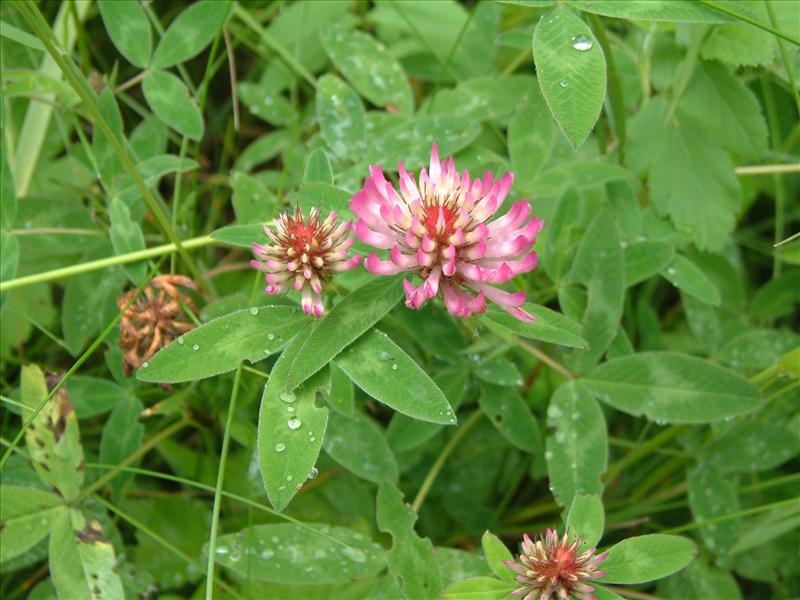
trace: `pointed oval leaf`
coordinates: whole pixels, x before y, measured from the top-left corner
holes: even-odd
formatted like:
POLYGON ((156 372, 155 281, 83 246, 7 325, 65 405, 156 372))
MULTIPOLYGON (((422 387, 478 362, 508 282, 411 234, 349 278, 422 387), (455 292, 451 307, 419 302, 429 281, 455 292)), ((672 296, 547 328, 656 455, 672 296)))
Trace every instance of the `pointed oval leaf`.
POLYGON ((254 363, 281 350, 308 320, 300 308, 288 306, 262 306, 238 311, 204 324, 172 342, 147 361, 137 373, 137 378, 142 381, 162 383, 175 383, 206 378, 233 370, 243 359, 254 363))
POLYGON ((373 329, 362 336, 336 359, 337 366, 341 368, 355 384, 375 399, 404 414, 423 421, 446 424, 456 424, 456 418, 445 396, 431 378, 398 346, 385 334, 373 329))
POLYGON ((303 343, 289 368, 286 385, 289 392, 315 373, 388 313, 400 299, 402 292, 399 277, 374 278, 349 294, 327 313, 311 331, 303 343))
POLYGON ((705 451, 705 457, 723 471, 746 473, 770 470, 794 458, 800 450, 800 437, 786 426, 775 422, 753 422, 751 423, 738 423, 708 446, 705 451))
POLYGON ((303 178, 304 183, 314 183, 314 182, 333 185, 333 174, 331 164, 327 154, 323 148, 316 148, 308 154, 306 161, 303 178))
POLYGON ((541 451, 542 442, 538 424, 529 407, 515 389, 482 383, 479 403, 486 416, 490 419, 500 433, 517 448, 529 453, 536 453, 541 451))
POLYGON ((264 239, 264 225, 260 224, 248 224, 244 225, 232 225, 220 228, 211 233, 210 238, 226 244, 248 248, 252 248, 253 242, 264 239))
POLYGON ((320 131, 323 138, 335 155, 341 158, 348 158, 357 159, 364 150, 366 129, 364 108, 360 98, 347 84, 334 75, 327 74, 320 78, 318 82, 316 96, 317 114, 320 125, 320 131))
POLYGON ((522 322, 492 303, 487 309, 484 319, 500 326, 505 330, 527 338, 534 339, 570 347, 585 348, 589 345, 581 336, 581 325, 559 313, 545 307, 528 302, 522 308, 534 317, 534 321, 530 323, 522 322))
POLYGON ((443 590, 442 595, 447 600, 503 600, 509 597, 512 592, 519 587, 516 582, 508 582, 489 577, 481 576, 466 579, 452 584, 443 590))
POLYGON ((148 73, 142 83, 142 89, 148 104, 159 119, 171 128, 197 142, 202 138, 204 130, 204 124, 202 115, 194 99, 190 97, 189 91, 181 80, 174 75, 165 71, 155 70, 148 73))
POLYGON ((187 61, 201 52, 213 39, 220 30, 224 18, 228 10, 229 2, 224 0, 202 0, 189 6, 178 15, 165 32, 160 41, 153 56, 152 67, 165 68, 187 61))
POLYGON ((716 285, 691 261, 678 253, 666 268, 661 269, 660 273, 676 287, 700 301, 715 306, 719 306, 721 299, 716 285))
POLYGON ((36 488, 13 485, 0 485, 0 562, 4 562, 27 551, 48 535, 53 521, 66 509, 61 498, 50 492, 36 488))
POLYGON ((117 0, 98 0, 98 7, 107 32, 112 42, 119 52, 132 64, 144 69, 149 63, 152 49, 152 34, 150 24, 140 2, 121 2, 117 0))
POLYGON ((645 352, 615 359, 598 366, 582 379, 594 396, 620 410, 636 416, 643 415, 649 419, 666 423, 702 423, 714 421, 748 412, 760 404, 762 400, 753 384, 733 372, 696 357, 671 352, 645 352))
POLYGON ((330 415, 330 426, 323 445, 326 453, 338 463, 354 474, 375 483, 386 480, 396 483, 398 478, 398 466, 382 428, 370 418, 358 411, 348 417, 335 412, 330 415))
POLYGON ((605 514, 602 501, 597 494, 576 494, 571 503, 566 520, 566 526, 571 534, 582 537, 583 543, 582 548, 595 547, 603 535, 605 520, 605 514))
POLYGON ((556 121, 572 145, 576 148, 582 144, 592 129, 599 116, 606 93, 606 62, 600 45, 589 27, 566 5, 560 4, 540 19, 533 36, 533 53, 539 83, 548 106, 556 121))
POLYGON ((604 583, 636 584, 663 578, 682 569, 692 561, 697 553, 696 545, 690 540, 684 537, 661 534, 650 534, 626 539, 610 548, 608 557, 601 566, 607 572, 603 579, 604 583))
POLYGON ((624 247, 625 286, 630 287, 651 277, 666 267, 671 261, 674 255, 674 248, 665 242, 653 240, 631 242, 624 247))
POLYGON ((514 557, 505 544, 496 536, 487 530, 483 535, 481 539, 482 546, 488 564, 494 574, 501 579, 507 581, 516 581, 516 576, 514 571, 505 565, 505 561, 512 561, 514 557))

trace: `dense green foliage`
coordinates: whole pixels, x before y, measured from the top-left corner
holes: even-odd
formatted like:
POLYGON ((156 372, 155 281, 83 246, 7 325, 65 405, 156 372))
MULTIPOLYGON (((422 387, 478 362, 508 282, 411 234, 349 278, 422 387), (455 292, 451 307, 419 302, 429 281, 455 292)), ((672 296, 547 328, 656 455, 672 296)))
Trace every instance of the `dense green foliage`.
MULTIPOLYGON (((103 0, 36 3, 24 0, 0 4, 2 103, 0 107, 0 330, 2 451, 0 497, 0 594, 4 598, 402 598, 503 599, 518 586, 508 565, 523 538, 553 527, 607 553, 596 598, 657 597, 681 600, 788 598, 800 596, 798 466, 800 447, 800 240, 800 168, 800 7, 784 1, 388 0, 139 2, 103 0), (506 208, 522 197, 545 224, 536 245, 540 266, 504 286, 527 294, 528 324, 491 303, 484 314, 457 319, 436 299, 417 312, 403 306, 402 276, 376 277, 359 266, 325 283, 326 312, 320 320, 303 313, 296 292, 265 297, 263 274, 250 267, 252 242, 265 243, 263 224, 294 207, 353 218, 349 202, 376 164, 397 184, 397 161, 415 174, 428 163, 432 144, 461 171, 516 174, 506 208), (142 296, 158 302, 164 338, 126 316, 142 296)), ((365 257, 372 249, 357 240, 354 249, 365 257)))

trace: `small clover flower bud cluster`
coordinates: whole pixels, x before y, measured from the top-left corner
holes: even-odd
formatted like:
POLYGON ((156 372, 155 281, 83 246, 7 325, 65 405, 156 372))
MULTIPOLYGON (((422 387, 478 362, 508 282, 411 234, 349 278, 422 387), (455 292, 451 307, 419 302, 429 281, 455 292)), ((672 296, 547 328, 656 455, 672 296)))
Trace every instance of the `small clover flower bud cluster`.
POLYGON ((319 317, 325 312, 322 296, 324 282, 334 273, 352 269, 360 263, 360 255, 346 256, 354 241, 348 234, 352 224, 348 221, 337 225, 337 214, 332 211, 323 222, 316 208, 311 209, 306 220, 298 206, 293 213, 282 213, 276 221, 274 233, 267 225, 263 230, 273 244, 252 244, 256 258, 250 262, 252 266, 266 273, 265 278, 267 284, 265 291, 269 294, 282 294, 291 287, 300 292, 304 312, 319 317))
POLYGON ((579 537, 570 542, 566 533, 560 538, 556 530, 548 529, 545 535, 534 542, 526 533, 523 540, 521 553, 518 558, 519 562, 506 561, 506 565, 517 573, 517 579, 522 585, 511 594, 520 597, 524 600, 596 600, 592 593, 594 589, 590 582, 603 576, 605 572, 597 570, 600 563, 608 557, 606 553, 595 555, 595 547, 578 553, 582 541, 579 537))
MULTIPOLYGON (((462 317, 485 312, 488 299, 526 323, 534 320, 523 308, 526 293, 505 291, 498 286, 537 267, 537 255, 532 249, 544 222, 531 215, 531 205, 519 200, 502 216, 490 221, 502 205, 513 183, 513 174, 507 173, 497 180, 488 172, 481 178, 472 178, 468 171, 458 174, 453 158, 440 162, 437 147, 433 144, 429 169, 421 169, 418 182, 399 164, 399 193, 384 176, 380 166, 370 167, 370 176, 360 191, 351 198, 350 207, 357 219, 353 230, 363 243, 387 252, 387 260, 372 251, 365 261, 365 269, 376 275, 393 275, 403 271, 422 280, 417 286, 408 279, 403 280, 407 307, 418 310, 430 299, 440 296, 451 315, 462 317)), ((332 213, 322 222, 316 209, 312 209, 306 220, 299 208, 279 216, 274 230, 267 226, 263 229, 273 244, 252 244, 256 258, 250 264, 266 273, 267 294, 284 293, 291 287, 301 292, 303 309, 319 318, 324 311, 322 292, 324 282, 335 272, 353 269, 360 261, 358 254, 348 259, 347 252, 355 240, 347 234, 351 228, 349 221, 336 226, 336 213, 332 213)))

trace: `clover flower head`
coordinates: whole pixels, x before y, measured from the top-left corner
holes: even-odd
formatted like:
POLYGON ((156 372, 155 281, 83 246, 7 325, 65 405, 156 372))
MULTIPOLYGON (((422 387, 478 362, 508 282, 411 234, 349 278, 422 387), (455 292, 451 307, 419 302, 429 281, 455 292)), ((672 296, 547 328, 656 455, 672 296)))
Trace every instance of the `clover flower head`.
POLYGON ((253 243, 253 250, 256 257, 250 264, 255 268, 265 272, 266 294, 283 294, 292 287, 301 293, 303 311, 318 318, 325 312, 322 296, 324 283, 335 273, 352 269, 360 263, 360 255, 355 255, 348 258, 347 254, 355 239, 348 235, 352 226, 350 221, 337 224, 337 212, 331 212, 325 220, 321 220, 319 212, 315 207, 310 210, 306 220, 301 211, 298 206, 293 212, 282 213, 275 222, 275 231, 265 224, 264 231, 273 244, 253 243))
POLYGON ((523 538, 522 551, 518 558, 519 562, 505 561, 506 566, 517 572, 517 580, 523 585, 511 593, 515 596, 519 596, 526 600, 596 600, 591 593, 595 589, 588 583, 605 575, 605 572, 597 570, 599 563, 607 558, 607 553, 595 555, 595 547, 578 554, 582 541, 579 536, 570 542, 566 533, 560 539, 556 530, 548 529, 545 535, 534 542, 526 533, 523 538))
POLYGON ((520 307, 526 301, 524 292, 511 293, 494 286, 535 268, 539 260, 531 249, 544 222, 534 217, 528 220, 532 208, 526 201, 518 201, 500 218, 487 222, 501 206, 513 183, 513 174, 507 173, 497 180, 488 172, 481 178, 472 179, 468 171, 458 174, 453 158, 440 162, 437 147, 433 144, 429 170, 421 169, 418 183, 399 163, 399 194, 385 178, 379 165, 370 167, 370 175, 363 187, 350 201, 351 209, 358 218, 355 229, 361 241, 376 248, 389 250, 389 260, 383 260, 374 252, 367 257, 364 267, 373 274, 388 275, 404 272, 416 274, 423 280, 416 288, 408 279, 404 280, 407 307, 417 309, 440 293, 449 312, 461 318, 485 311, 488 298, 522 321, 530 322, 534 318, 520 307))

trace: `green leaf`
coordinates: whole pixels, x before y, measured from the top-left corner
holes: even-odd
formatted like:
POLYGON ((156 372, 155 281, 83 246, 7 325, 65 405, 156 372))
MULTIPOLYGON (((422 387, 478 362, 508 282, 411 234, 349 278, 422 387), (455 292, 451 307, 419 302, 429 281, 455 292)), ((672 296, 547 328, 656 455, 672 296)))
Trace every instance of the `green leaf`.
MULTIPOLYGON (((141 446, 144 435, 144 426, 138 421, 144 407, 137 398, 129 396, 120 401, 111 413, 103 428, 100 444, 100 462, 105 464, 118 465, 141 446)), ((133 473, 127 472, 121 472, 108 483, 112 488, 114 497, 118 499, 123 485, 133 478, 133 473)))
POLYGON ((336 358, 336 363, 358 387, 377 400, 399 412, 419 420, 444 424, 456 424, 456 418, 447 400, 442 392, 425 372, 398 346, 385 334, 374 329, 364 334, 345 351, 336 358))
POLYGON ((319 182, 329 184, 333 184, 333 175, 330 161, 325 151, 321 148, 318 148, 309 153, 306 161, 303 179, 304 182, 319 182))
POLYGON ((488 564, 494 574, 502 580, 512 582, 516 581, 515 572, 503 563, 506 561, 513 561, 514 557, 503 542, 496 536, 487 530, 483 535, 481 539, 481 544, 488 564))
POLYGON ((250 249, 254 242, 263 241, 265 237, 263 224, 257 223, 258 224, 237 225, 233 225, 220 228, 211 233, 210 238, 226 244, 243 247, 250 249))
MULTIPOLYGON (((174 155, 156 155, 143 160, 137 165, 137 169, 146 185, 153 187, 157 185, 160 179, 164 176, 171 173, 183 173, 195 169, 200 165, 192 159, 179 157, 174 155)), ((140 191, 138 186, 128 175, 124 175, 121 179, 118 186, 118 196, 130 204, 140 199, 140 191)))
POLYGON ((291 342, 274 366, 264 390, 259 411, 257 449, 260 469, 264 485, 271 504, 277 510, 283 510, 302 486, 316 463, 326 430, 329 412, 326 406, 318 407, 316 401, 318 391, 327 387, 326 373, 320 373, 293 392, 285 391, 288 368, 306 337, 308 329, 304 328, 291 342))
POLYGON ((166 68, 186 61, 197 55, 210 43, 220 30, 229 7, 229 2, 217 0, 202 0, 190 5, 175 18, 163 35, 154 53, 151 67, 157 68, 166 68))
POLYGON ((408 505, 403 502, 403 494, 392 484, 384 481, 379 486, 377 498, 377 516, 378 528, 392 536, 393 543, 388 555, 389 572, 394 576, 406 598, 420 600, 438 598, 441 586, 441 577, 437 563, 434 558, 434 548, 429 539, 419 537, 414 530, 414 524, 417 519, 415 511, 408 505))
MULTIPOLYGON (((695 522, 710 520, 725 514, 736 514, 740 509, 737 492, 733 483, 720 474, 716 468, 702 464, 687 474, 688 500, 695 522)), ((700 525, 700 533, 707 548, 717 556, 726 556, 741 535, 741 518, 736 518, 714 523, 700 525)))
POLYGON ((536 453, 541 450, 542 442, 537 422, 527 405, 515 389, 508 387, 503 387, 482 383, 479 403, 483 411, 502 435, 517 448, 529 453, 536 453))
POLYGON ((75 375, 69 378, 68 387, 71 401, 78 419, 86 419, 103 414, 111 410, 121 401, 126 398, 128 390, 108 380, 97 377, 79 375, 75 375))
POLYGON ((340 584, 375 575, 386 567, 386 555, 382 548, 361 534, 348 528, 325 525, 308 524, 321 533, 317 534, 309 531, 308 527, 292 523, 255 525, 233 534, 220 536, 217 543, 217 563, 245 577, 251 577, 258 580, 289 584, 340 584))
MULTIPOLYGON (((113 197, 109 207, 109 213, 111 224, 109 233, 114 251, 118 255, 139 251, 145 249, 145 240, 140 225, 132 220, 128 206, 118 197, 113 197)), ((122 265, 130 281, 135 285, 142 285, 145 279, 147 267, 144 261, 122 265)))
POLYGON ((589 349, 575 352, 573 362, 576 371, 585 372, 599 361, 616 335, 623 309, 624 295, 624 259, 616 225, 608 209, 602 209, 590 223, 578 248, 570 273, 573 278, 587 287, 588 299, 584 313, 582 335, 589 343, 589 349))
POLYGON ((668 266, 660 271, 662 276, 684 292, 705 303, 718 307, 721 301, 718 289, 710 279, 691 261, 677 253, 668 266))
POLYGON ((329 365, 331 380, 330 384, 331 388, 328 400, 331 407, 338 412, 344 415, 352 415, 354 410, 354 390, 352 382, 346 374, 339 368, 335 362, 331 362, 329 365))
POLYGON ((121 581, 114 569, 116 561, 113 546, 104 538, 100 523, 95 520, 87 520, 79 509, 73 508, 60 514, 53 524, 50 540, 50 575, 60 598, 78 598, 96 600, 125 597, 121 581))
POLYGON ((352 214, 349 207, 349 203, 352 193, 335 186, 321 182, 303 183, 298 191, 290 193, 289 199, 297 204, 306 215, 314 207, 319 209, 326 217, 329 211, 337 211, 340 220, 352 219, 352 214))
POLYGON ((571 503, 566 520, 567 529, 572 535, 581 537, 583 541, 582 548, 595 547, 602 537, 605 523, 605 513, 601 498, 594 494, 575 494, 571 503))
POLYGON ((325 452, 338 463, 357 476, 376 483, 386 480, 396 484, 398 477, 398 466, 382 428, 366 415, 357 411, 350 417, 334 412, 330 415, 328 432, 323 445, 325 452))
POLYGON ((204 128, 203 117, 194 99, 190 97, 188 90, 182 81, 174 75, 168 72, 159 70, 154 70, 149 72, 142 82, 142 89, 148 104, 159 119, 179 133, 195 141, 199 141, 203 137, 204 128))
POLYGON ((139 2, 120 2, 116 0, 98 0, 98 6, 106 31, 117 50, 132 64, 142 69, 146 67, 150 60, 152 45, 152 34, 150 24, 144 11, 139 2))
POLYGON ((606 574, 603 578, 604 583, 636 584, 663 578, 680 570, 692 561, 697 552, 695 544, 685 537, 661 534, 650 534, 626 539, 610 548, 608 552, 609 556, 602 564, 606 574))
POLYGON ((546 307, 526 302, 522 308, 534 317, 534 321, 530 323, 525 323, 514 317, 494 304, 490 304, 483 318, 486 325, 495 324, 504 330, 526 338, 534 339, 570 347, 581 348, 587 347, 587 343, 581 336, 581 326, 563 315, 546 307))
MULTIPOLYGON (((718 25, 712 29, 701 45, 700 54, 703 59, 710 60, 718 60, 734 66, 767 66, 773 61, 775 50, 775 44, 772 34, 745 23, 729 23, 718 25)), ((758 4, 752 3, 747 5, 748 10, 758 9, 758 4)), ((763 22, 770 22, 767 15, 759 20, 763 22)))
MULTIPOLYGON (((11 280, 15 277, 19 260, 19 244, 17 238, 3 229, 0 232, 0 281, 6 282, 11 280)), ((0 301, 0 307, 5 299, 5 293, 0 301)))
POLYGON ((35 488, 12 485, 0 485, 0 564, 26 552, 49 534, 52 523, 66 508, 59 497, 49 492, 35 488))
POLYGON ((522 376, 514 363, 504 356, 495 356, 495 357, 478 361, 475 368, 475 374, 478 378, 487 383, 499 386, 518 386, 523 384, 522 376))
POLYGON ((551 155, 555 137, 555 129, 541 94, 537 90, 531 92, 523 103, 514 114, 509 123, 507 131, 507 145, 512 168, 524 188, 533 190, 531 183, 551 155))
POLYGON ((729 340, 716 354, 716 360, 733 368, 742 370, 747 373, 754 373, 768 368, 780 360, 783 355, 800 346, 800 336, 790 330, 752 330, 743 332, 729 340))
MULTIPOLYGON (((517 107, 527 100, 535 81, 528 75, 500 75, 479 77, 459 82, 454 89, 443 89, 430 98, 427 113, 431 114, 452 115, 454 106, 459 107, 458 116, 470 119, 472 121, 493 121, 505 127, 517 107)), ((544 111, 543 116, 548 123, 552 123, 544 111)), ((543 109, 545 103, 539 99, 543 109)))
POLYGON ((137 378, 143 381, 162 383, 175 383, 206 378, 233 370, 243 359, 253 363, 281 350, 288 342, 307 322, 307 318, 298 307, 276 306, 255 307, 235 312, 206 323, 175 340, 152 357, 137 373, 137 378))
POLYGON ((533 180, 531 187, 538 196, 559 196, 563 194, 570 188, 581 191, 599 187, 612 182, 629 180, 633 178, 632 172, 616 164, 596 160, 592 161, 585 161, 563 162, 548 168, 542 172, 533 180))
POLYGON ((758 98, 746 84, 725 67, 717 63, 701 63, 694 70, 693 75, 680 101, 678 115, 685 122, 691 121, 692 126, 707 133, 710 138, 748 161, 757 162, 766 154, 768 144, 767 125, 762 113, 758 98), (708 106, 714 106, 713 112, 708 110, 708 106))
POLYGON ((674 119, 664 124, 667 113, 666 100, 660 96, 647 103, 629 122, 630 142, 627 154, 631 168, 635 171, 649 171, 650 199, 658 214, 669 216, 678 229, 690 235, 701 250, 720 250, 734 226, 734 216, 740 205, 740 188, 730 156, 721 148, 688 122, 680 123, 674 119))
MULTIPOLYGON (((57 489, 66 502, 70 502, 78 498, 84 479, 84 459, 76 416, 67 393, 66 387, 62 386, 38 414, 26 431, 25 436, 29 458, 40 477, 43 481, 57 489)), ((23 411, 23 419, 27 421, 48 395, 48 385, 42 372, 38 366, 32 364, 23 367, 21 375, 21 399, 25 407, 23 411)))
POLYGON ((579 147, 591 131, 600 114, 606 91, 606 62, 600 45, 589 27, 567 6, 559 4, 540 19, 533 36, 533 53, 538 80, 547 104, 557 123, 573 147, 579 147))
POLYGON ((597 600, 624 600, 623 597, 602 586, 596 585, 593 593, 597 600))
POLYGON ((292 139, 290 132, 284 129, 279 129, 262 136, 251 143, 240 153, 233 167, 233 171, 250 171, 260 164, 270 161, 276 157, 290 146, 292 139))
POLYGON ((503 581, 488 577, 475 577, 454 583, 449 586, 442 592, 443 596, 446 600, 502 600, 508 597, 518 586, 517 584, 503 581))
POLYGON ((287 390, 292 390, 320 369, 382 318, 396 305, 402 294, 399 277, 383 277, 373 279, 347 295, 322 318, 311 331, 300 348, 289 369, 287 380, 287 390))
POLYGON ((790 314, 800 302, 796 290, 800 288, 800 269, 789 269, 779 277, 774 278, 757 290, 753 297, 751 307, 751 313, 760 319, 769 320, 778 318, 790 314))
POLYGON ((750 423, 737 423, 724 434, 709 444, 705 451, 705 457, 721 471, 748 473, 773 469, 795 457, 800 451, 800 437, 782 424, 771 422, 754 422, 750 423))
POLYGON ((663 242, 652 240, 631 242, 624 247, 625 287, 630 287, 648 279, 665 268, 673 260, 674 250, 672 246, 663 242))
POLYGON ((584 11, 606 16, 634 20, 683 22, 696 23, 721 23, 733 20, 725 14, 696 2, 687 2, 683 0, 628 0, 624 3, 617 0, 572 0, 571 4, 584 11))
POLYGON ((320 132, 327 145, 336 156, 343 158, 358 159, 365 149, 365 137, 366 129, 364 108, 360 98, 347 84, 334 75, 325 74, 318 81, 316 95, 317 116, 320 126, 320 132))
POLYGON ((561 385, 552 396, 548 410, 548 427, 555 431, 547 437, 545 454, 552 491, 560 505, 569 506, 577 493, 601 494, 603 487, 599 477, 606 468, 608 447, 605 419, 602 410, 581 382, 569 381, 561 385))
POLYGON ((748 412, 763 402, 757 390, 750 382, 733 372, 698 358, 672 352, 643 352, 638 354, 615 359, 600 365, 583 378, 584 383, 597 398, 619 410, 637 416, 642 415, 651 420, 666 423, 700 423, 716 421, 748 412))
MULTIPOLYGON (((93 131, 92 149, 99 178, 107 193, 111 193, 115 188, 116 180, 125 173, 121 158, 101 128, 95 127, 93 131)), ((113 93, 110 88, 105 88, 98 98, 97 107, 112 131, 116 140, 120 141, 123 134, 123 123, 121 114, 113 93)), ((125 2, 121 4, 129 4, 125 2)))
POLYGON ((359 31, 348 31, 339 26, 325 29, 321 39, 325 50, 333 63, 344 75, 358 92, 373 104, 383 107, 394 107, 401 113, 410 115, 413 110, 413 99, 410 85, 400 65, 382 44, 369 35, 359 31))

